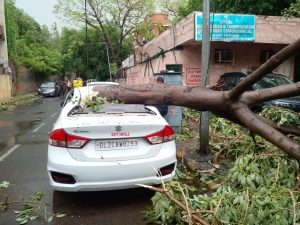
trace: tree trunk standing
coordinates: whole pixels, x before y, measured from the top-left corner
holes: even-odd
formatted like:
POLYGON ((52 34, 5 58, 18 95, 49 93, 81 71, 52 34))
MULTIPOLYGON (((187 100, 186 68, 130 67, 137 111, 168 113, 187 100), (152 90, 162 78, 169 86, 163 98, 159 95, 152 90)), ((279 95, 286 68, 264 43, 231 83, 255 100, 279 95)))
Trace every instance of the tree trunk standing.
POLYGON ((215 90, 205 87, 190 87, 175 85, 165 85, 167 84, 153 85, 125 86, 104 88, 95 86, 94 91, 98 92, 98 96, 105 97, 109 99, 116 99, 126 103, 155 104, 163 104, 187 107, 201 111, 210 111, 215 114, 246 127, 255 133, 261 136, 296 159, 300 161, 300 145, 296 144, 283 134, 290 132, 294 134, 299 134, 300 130, 296 128, 291 129, 285 128, 281 128, 267 119, 262 118, 251 111, 250 107, 258 103, 278 98, 295 96, 300 94, 300 82, 293 84, 280 86, 272 88, 248 92, 249 88, 257 81, 263 77, 267 73, 271 71, 287 59, 300 51, 300 39, 284 48, 250 75, 239 83, 235 88, 230 91, 221 91, 215 90))

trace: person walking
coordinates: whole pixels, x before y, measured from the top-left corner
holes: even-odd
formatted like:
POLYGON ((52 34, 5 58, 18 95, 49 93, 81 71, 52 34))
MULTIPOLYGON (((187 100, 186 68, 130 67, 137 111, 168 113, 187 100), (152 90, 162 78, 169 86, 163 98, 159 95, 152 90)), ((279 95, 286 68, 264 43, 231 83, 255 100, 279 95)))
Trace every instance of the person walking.
POLYGON ((59 81, 60 93, 60 97, 63 98, 65 94, 65 92, 64 87, 65 89, 64 81, 62 80, 59 81))
POLYGON ((67 79, 66 83, 68 84, 66 84, 67 88, 67 93, 69 93, 72 87, 72 84, 70 79, 67 79))

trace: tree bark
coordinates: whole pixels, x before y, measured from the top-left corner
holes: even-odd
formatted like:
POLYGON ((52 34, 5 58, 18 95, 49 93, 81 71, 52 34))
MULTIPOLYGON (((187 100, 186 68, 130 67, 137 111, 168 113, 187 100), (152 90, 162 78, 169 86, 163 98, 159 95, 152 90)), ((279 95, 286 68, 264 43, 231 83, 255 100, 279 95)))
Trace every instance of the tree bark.
POLYGON ((273 122, 265 118, 260 117, 249 109, 254 105, 269 100, 300 95, 300 82, 293 84, 280 86, 272 88, 248 92, 250 87, 267 73, 271 71, 287 59, 300 51, 300 38, 297 41, 281 50, 268 61, 246 78, 239 83, 235 88, 230 91, 220 91, 211 89, 207 87, 189 87, 177 85, 155 84, 151 84, 135 86, 130 86, 108 87, 104 88, 95 86, 94 91, 98 91, 98 96, 105 97, 109 99, 116 99, 126 103, 134 103, 150 105, 153 104, 163 104, 187 107, 201 111, 210 111, 215 114, 240 124, 248 128, 253 132, 261 136, 294 158, 300 161, 300 146, 289 139, 285 134, 290 133, 296 135, 300 135, 300 130, 296 128, 279 127, 273 122))

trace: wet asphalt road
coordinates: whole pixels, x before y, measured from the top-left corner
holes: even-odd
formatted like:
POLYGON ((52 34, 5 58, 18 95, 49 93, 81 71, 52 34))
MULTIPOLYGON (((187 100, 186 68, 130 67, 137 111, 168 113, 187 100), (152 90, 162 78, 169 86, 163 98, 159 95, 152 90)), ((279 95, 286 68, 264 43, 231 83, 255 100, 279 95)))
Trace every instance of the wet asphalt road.
MULTIPOLYGON (((9 189, 0 189, 0 201, 8 200, 8 202, 21 201, 25 199, 37 192, 42 192, 45 196, 44 200, 48 205, 49 212, 63 212, 67 214, 65 217, 55 219, 49 224, 60 225, 140 225, 144 224, 141 211, 147 206, 151 204, 151 199, 153 193, 144 189, 136 189, 115 191, 97 192, 86 192, 72 193, 54 192, 49 185, 46 169, 48 137, 51 130, 60 110, 60 98, 42 98, 32 103, 21 105, 12 110, 0 112, 0 182, 4 180, 9 181, 12 185, 9 189)), ((4 212, 0 212, 0 225, 16 225, 14 210, 19 209, 19 204, 9 204, 9 208, 4 212)), ((42 225, 47 224, 42 218, 35 221, 31 221, 26 224, 35 224, 42 225)))

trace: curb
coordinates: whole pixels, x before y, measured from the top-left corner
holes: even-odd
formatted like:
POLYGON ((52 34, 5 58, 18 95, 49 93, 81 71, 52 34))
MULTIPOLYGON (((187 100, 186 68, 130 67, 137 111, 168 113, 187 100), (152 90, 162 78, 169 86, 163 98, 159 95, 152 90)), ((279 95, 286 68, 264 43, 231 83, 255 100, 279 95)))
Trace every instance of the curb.
POLYGON ((4 99, 0 99, 0 111, 5 110, 9 107, 13 105, 23 104, 21 103, 27 100, 32 99, 38 98, 37 97, 35 93, 28 93, 30 94, 20 95, 19 95, 12 97, 4 99))

